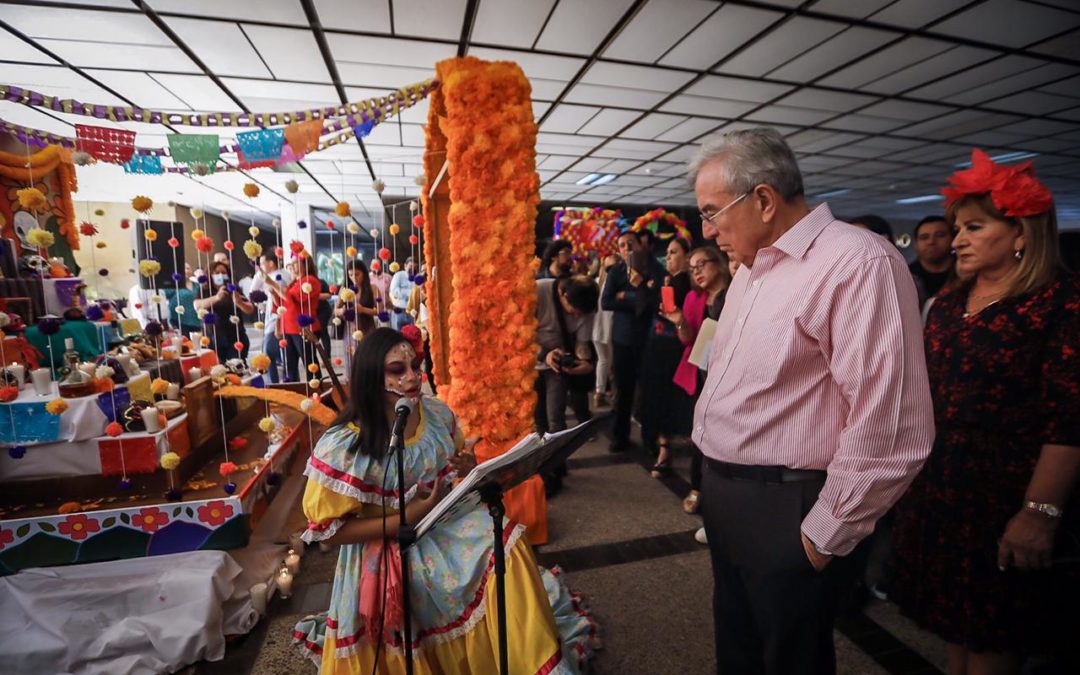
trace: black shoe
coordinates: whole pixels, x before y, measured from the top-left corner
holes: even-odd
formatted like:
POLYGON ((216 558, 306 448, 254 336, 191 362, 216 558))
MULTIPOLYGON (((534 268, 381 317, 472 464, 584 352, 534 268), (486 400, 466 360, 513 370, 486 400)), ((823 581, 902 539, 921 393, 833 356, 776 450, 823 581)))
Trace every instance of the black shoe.
POLYGON ((625 442, 616 441, 612 441, 609 447, 609 452, 614 453, 619 453, 624 452, 629 449, 629 443, 625 442))

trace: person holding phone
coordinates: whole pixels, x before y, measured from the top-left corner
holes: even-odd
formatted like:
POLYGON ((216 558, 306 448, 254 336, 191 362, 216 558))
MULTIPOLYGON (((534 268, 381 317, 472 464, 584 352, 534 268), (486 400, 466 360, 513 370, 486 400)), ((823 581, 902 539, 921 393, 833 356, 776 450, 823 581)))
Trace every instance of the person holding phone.
MULTIPOLYGON (((647 448, 657 455, 651 474, 655 479, 671 474, 671 440, 678 436, 689 437, 693 418, 693 398, 673 381, 684 349, 674 324, 661 313, 654 317, 645 350, 641 375, 642 386, 638 412, 642 436, 647 448)), ((688 263, 690 245, 685 239, 672 238, 667 245, 665 262, 667 274, 661 279, 650 279, 649 283, 660 287, 661 310, 674 311, 681 306, 691 287, 688 263)))
POLYGON ((195 299, 193 303, 196 309, 204 309, 210 313, 204 316, 205 332, 210 337, 219 362, 223 363, 232 358, 247 359, 250 342, 239 313, 254 313, 254 306, 231 281, 231 271, 228 263, 219 261, 212 264, 210 270, 210 293, 208 297, 195 299), (241 349, 237 350, 237 344, 243 345, 241 349))

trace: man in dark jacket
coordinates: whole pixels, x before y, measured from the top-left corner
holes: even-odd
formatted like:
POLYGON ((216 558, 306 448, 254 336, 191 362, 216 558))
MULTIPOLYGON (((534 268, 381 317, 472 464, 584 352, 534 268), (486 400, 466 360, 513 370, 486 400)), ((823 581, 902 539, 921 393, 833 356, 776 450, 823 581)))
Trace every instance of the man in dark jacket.
POLYGON ((636 387, 649 328, 658 310, 660 288, 663 282, 664 270, 652 256, 644 269, 634 269, 630 264, 632 256, 642 248, 636 233, 628 231, 620 235, 617 241, 619 254, 622 260, 611 269, 601 300, 602 309, 613 312, 612 334, 613 352, 613 371, 616 389, 614 435, 610 451, 615 452, 623 451, 629 446, 630 426, 636 387))

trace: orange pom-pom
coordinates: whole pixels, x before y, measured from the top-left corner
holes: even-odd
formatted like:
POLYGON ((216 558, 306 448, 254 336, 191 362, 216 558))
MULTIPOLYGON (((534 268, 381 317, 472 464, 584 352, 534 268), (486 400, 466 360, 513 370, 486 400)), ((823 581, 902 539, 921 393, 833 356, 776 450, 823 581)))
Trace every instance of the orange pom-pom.
POLYGON ((123 433, 124 431, 123 427, 119 423, 114 421, 108 424, 105 429, 106 434, 111 437, 117 437, 123 433))
POLYGON ((307 367, 308 372, 313 373, 313 374, 317 372, 318 372, 319 368, 317 364, 315 363, 310 363, 307 367))
POLYGON ((219 472, 222 477, 228 477, 229 475, 237 470, 237 465, 231 461, 222 462, 219 466, 219 472))
POLYGON ((199 251, 205 253, 209 253, 213 250, 214 244, 213 240, 209 237, 204 236, 196 241, 196 246, 199 251))

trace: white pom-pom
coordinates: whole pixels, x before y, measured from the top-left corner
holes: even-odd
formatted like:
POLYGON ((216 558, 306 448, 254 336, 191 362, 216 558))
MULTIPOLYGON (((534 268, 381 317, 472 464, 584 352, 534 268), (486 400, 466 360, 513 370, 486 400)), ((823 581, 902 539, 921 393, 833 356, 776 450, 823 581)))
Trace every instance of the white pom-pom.
POLYGON ((209 312, 210 311, 204 308, 201 308, 197 310, 197 315, 199 319, 203 319, 209 312))
POLYGON ((237 315, 233 315, 229 317, 230 322, 234 324, 238 324, 241 322, 241 318, 237 315))
POLYGON ((363 332, 359 330, 357 330, 353 332, 352 336, 355 341, 360 341, 363 337, 363 332))
POLYGON ((265 323, 262 321, 256 321, 254 324, 254 328, 261 331, 265 329, 265 323))
POLYGON ((313 401, 309 399, 305 399, 300 403, 300 407, 301 411, 305 412, 309 412, 313 409, 314 405, 313 401))
POLYGON ((321 385, 321 381, 317 378, 312 378, 308 383, 311 388, 318 390, 321 385))
POLYGON ((211 367, 210 373, 211 377, 216 380, 224 379, 228 373, 227 369, 224 365, 218 364, 211 367))
POLYGON ((193 208, 189 210, 192 217, 197 219, 202 218, 204 214, 201 208, 193 208))
POLYGON ((284 306, 281 306, 276 309, 278 316, 282 316, 286 313, 286 309, 284 306))
POLYGON ((384 182, 380 179, 376 179, 373 184, 372 187, 375 192, 380 195, 384 192, 386 186, 384 182))
POLYGON ((336 316, 331 319, 331 323, 336 326, 340 326, 342 322, 340 317, 336 317, 336 316))
POLYGON ((304 282, 301 286, 301 291, 306 294, 311 293, 313 289, 312 285, 308 282, 304 282))
POLYGON ((414 184, 421 187, 425 186, 427 180, 425 174, 421 173, 414 178, 414 184))
POLYGON ((355 221, 350 221, 346 226, 347 232, 351 234, 358 234, 360 231, 360 227, 355 221))
POLYGON ((186 311, 185 307, 181 306, 176 306, 175 310, 178 315, 182 315, 186 313, 186 311))
POLYGON ((376 228, 372 228, 370 231, 370 235, 374 238, 378 238, 379 234, 380 236, 380 231, 376 228))
POLYGON ((255 226, 252 226, 248 228, 249 235, 253 237, 257 236, 260 232, 259 228, 255 226))
POLYGON ((280 227, 281 226, 281 222, 279 218, 276 218, 272 219, 272 226, 276 228, 280 227))
POLYGON ((115 370, 107 365, 96 367, 95 374, 96 379, 109 379, 115 374, 115 370))
POLYGON ((419 209, 419 205, 417 201, 414 200, 409 203, 409 208, 411 212, 417 212, 419 209))

